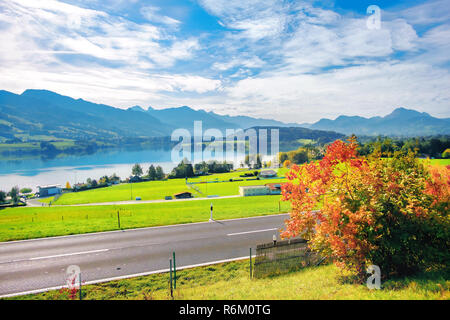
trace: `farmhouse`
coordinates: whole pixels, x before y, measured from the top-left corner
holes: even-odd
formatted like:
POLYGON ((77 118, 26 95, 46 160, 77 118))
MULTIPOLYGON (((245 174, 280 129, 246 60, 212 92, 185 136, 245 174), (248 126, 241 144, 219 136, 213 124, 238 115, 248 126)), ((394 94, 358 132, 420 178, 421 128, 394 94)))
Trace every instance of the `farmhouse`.
POLYGON ((38 188, 39 197, 45 197, 54 195, 59 194, 61 194, 62 190, 61 185, 48 185, 46 186, 40 186, 36 187, 38 188))
POLYGON ((177 199, 192 198, 192 194, 189 192, 182 192, 180 193, 174 194, 174 197, 177 199))

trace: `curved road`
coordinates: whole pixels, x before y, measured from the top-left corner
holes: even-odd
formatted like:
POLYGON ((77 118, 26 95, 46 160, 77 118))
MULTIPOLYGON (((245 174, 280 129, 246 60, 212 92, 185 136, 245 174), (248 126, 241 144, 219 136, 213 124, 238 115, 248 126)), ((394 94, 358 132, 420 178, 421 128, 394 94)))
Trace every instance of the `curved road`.
POLYGON ((172 256, 172 251, 176 252, 177 269, 198 265, 216 263, 224 260, 248 257, 250 247, 255 248, 257 244, 271 242, 273 235, 279 235, 278 230, 284 227, 284 220, 288 218, 288 214, 278 215, 168 226, 107 232, 0 243, 0 297, 56 289, 65 284, 67 266, 77 265, 81 268, 82 279, 86 284, 158 272, 168 271, 169 260, 172 256))

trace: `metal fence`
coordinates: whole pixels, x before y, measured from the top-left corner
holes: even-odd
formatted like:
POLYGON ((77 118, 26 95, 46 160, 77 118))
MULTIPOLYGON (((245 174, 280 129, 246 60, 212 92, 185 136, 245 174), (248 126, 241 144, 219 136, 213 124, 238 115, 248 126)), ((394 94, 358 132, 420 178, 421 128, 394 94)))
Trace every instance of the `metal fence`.
POLYGON ((307 241, 303 239, 290 239, 288 240, 280 241, 258 245, 256 249, 256 254, 253 277, 260 278, 282 274, 297 270, 306 267, 320 264, 323 260, 317 253, 313 252, 308 248, 307 241))

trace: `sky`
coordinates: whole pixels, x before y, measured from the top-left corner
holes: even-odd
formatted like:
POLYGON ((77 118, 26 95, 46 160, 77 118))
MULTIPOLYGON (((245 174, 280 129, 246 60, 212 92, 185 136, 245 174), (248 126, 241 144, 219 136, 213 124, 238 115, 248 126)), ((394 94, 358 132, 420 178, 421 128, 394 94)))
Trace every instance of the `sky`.
POLYGON ((437 117, 450 117, 450 0, 419 1, 415 0, 388 1, 340 0, 305 1, 283 0, 1 0, 0 5, 0 89, 20 93, 27 89, 46 89, 70 96, 125 109, 136 105, 158 109, 185 105, 221 114, 242 115, 301 123, 317 121, 322 118, 335 118, 340 115, 384 116, 400 106, 428 113, 437 117))

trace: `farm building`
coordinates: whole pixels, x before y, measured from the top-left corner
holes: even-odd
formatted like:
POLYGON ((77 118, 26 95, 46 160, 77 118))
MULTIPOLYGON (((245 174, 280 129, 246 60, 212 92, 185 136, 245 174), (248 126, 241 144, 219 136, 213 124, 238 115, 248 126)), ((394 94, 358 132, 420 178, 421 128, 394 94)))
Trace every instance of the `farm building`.
POLYGON ((269 188, 270 194, 281 194, 281 184, 279 183, 267 183, 269 184, 264 185, 269 188))
POLYGON ((57 194, 61 194, 62 190, 61 186, 59 185, 48 185, 46 186, 38 186, 38 189, 39 197, 43 197, 52 196, 57 194))
POLYGON ((174 194, 174 197, 177 199, 192 198, 192 193, 188 192, 182 192, 180 193, 174 194))
POLYGON ((248 186, 240 186, 239 188, 239 192, 241 196, 249 196, 270 195, 274 195, 281 194, 281 184, 279 183, 271 183, 269 184, 264 185, 248 186))

